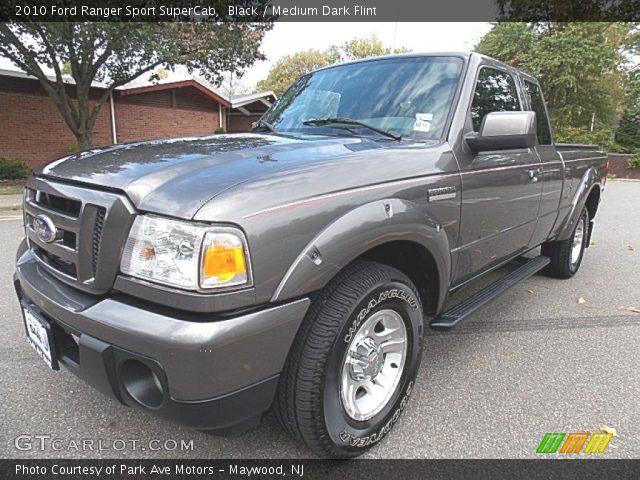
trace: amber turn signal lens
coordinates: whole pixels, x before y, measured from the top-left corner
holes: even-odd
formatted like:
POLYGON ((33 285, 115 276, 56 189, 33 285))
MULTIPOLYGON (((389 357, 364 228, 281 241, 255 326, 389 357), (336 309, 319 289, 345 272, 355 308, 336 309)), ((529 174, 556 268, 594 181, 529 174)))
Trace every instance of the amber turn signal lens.
POLYGON ((205 252, 204 261, 204 267, 203 271, 205 278, 216 277, 221 283, 231 279, 237 275, 246 275, 246 266, 244 252, 242 247, 230 246, 218 244, 207 248, 205 252))

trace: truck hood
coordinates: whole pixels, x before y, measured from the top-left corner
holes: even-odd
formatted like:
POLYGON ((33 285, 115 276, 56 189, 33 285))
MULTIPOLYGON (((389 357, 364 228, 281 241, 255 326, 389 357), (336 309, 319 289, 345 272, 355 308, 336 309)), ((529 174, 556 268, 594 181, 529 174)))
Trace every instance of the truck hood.
POLYGON ((258 176, 295 168, 303 163, 307 165, 338 157, 353 155, 366 150, 384 148, 385 143, 356 137, 325 137, 295 138, 276 135, 250 134, 233 134, 160 140, 120 145, 84 151, 57 159, 43 166, 35 173, 40 176, 124 191, 135 206, 140 210, 191 219, 204 204, 224 191, 258 176))

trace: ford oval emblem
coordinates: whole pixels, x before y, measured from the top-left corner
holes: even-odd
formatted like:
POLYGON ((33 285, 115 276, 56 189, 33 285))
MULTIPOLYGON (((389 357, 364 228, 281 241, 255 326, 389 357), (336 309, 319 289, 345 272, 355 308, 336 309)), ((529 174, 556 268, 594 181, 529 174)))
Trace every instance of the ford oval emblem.
POLYGON ((33 227, 39 239, 47 243, 51 243, 55 241, 57 236, 57 229, 51 218, 45 215, 40 214, 35 217, 33 224, 33 227))

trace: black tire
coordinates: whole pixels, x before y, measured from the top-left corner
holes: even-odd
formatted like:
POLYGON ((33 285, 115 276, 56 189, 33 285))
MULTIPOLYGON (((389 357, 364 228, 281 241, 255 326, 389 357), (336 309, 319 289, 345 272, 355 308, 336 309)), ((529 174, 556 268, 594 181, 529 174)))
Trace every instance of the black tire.
POLYGON ((584 207, 578 220, 570 237, 565 240, 542 243, 541 254, 550 258, 551 262, 544 271, 547 275, 557 278, 565 279, 572 277, 578 270, 582 261, 589 236, 588 232, 589 226, 589 215, 587 209, 584 207), (579 255, 576 260, 572 260, 572 252, 574 241, 580 228, 582 228, 582 237, 579 255))
POLYGON ((415 287, 406 275, 392 267, 370 262, 356 261, 344 269, 321 291, 315 296, 296 337, 281 377, 275 407, 276 414, 286 430, 320 456, 336 458, 351 458, 359 455, 380 442, 388 433, 404 409, 413 387, 421 359, 423 339, 423 314, 419 296, 415 287), (367 421, 354 421, 346 412, 340 397, 341 372, 351 340, 366 320, 382 309, 390 309, 399 314, 406 329, 407 347, 405 361, 396 387, 383 408, 367 421))

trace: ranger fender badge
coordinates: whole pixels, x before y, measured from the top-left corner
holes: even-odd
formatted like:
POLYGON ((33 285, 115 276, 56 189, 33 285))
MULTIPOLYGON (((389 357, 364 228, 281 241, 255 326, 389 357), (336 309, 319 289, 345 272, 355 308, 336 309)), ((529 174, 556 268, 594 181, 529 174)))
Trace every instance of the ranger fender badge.
POLYGON ((457 194, 457 190, 455 186, 448 186, 444 187, 434 188, 428 190, 428 197, 427 199, 429 202, 442 200, 451 199, 455 198, 457 194))

